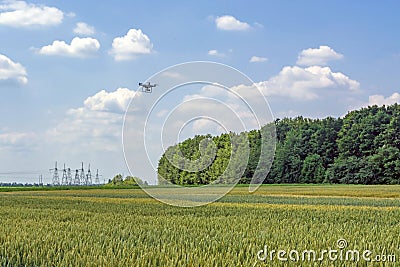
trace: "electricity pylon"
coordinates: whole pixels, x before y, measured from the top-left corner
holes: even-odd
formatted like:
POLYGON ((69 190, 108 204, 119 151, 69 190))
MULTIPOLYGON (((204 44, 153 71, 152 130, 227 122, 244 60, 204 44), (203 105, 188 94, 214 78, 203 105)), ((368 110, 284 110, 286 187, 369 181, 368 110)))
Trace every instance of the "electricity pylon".
POLYGON ((68 184, 71 185, 73 184, 71 170, 69 167, 67 170, 67 176, 68 184))
POLYGON ((68 185, 67 172, 67 170, 65 166, 65 162, 64 164, 64 167, 62 171, 63 171, 62 179, 61 181, 61 185, 68 185))
POLYGON ((77 168, 75 171, 74 185, 80 185, 79 171, 77 168))
POLYGON ((80 171, 80 181, 81 185, 85 185, 86 183, 85 173, 84 170, 83 165, 83 161, 82 164, 80 171))
POLYGON ((99 177, 103 175, 99 175, 98 170, 97 168, 95 179, 95 184, 99 185, 100 183, 99 177))
POLYGON ((86 185, 92 185, 92 179, 90 167, 90 163, 89 162, 88 169, 86 177, 86 185))
POLYGON ((58 175, 57 160, 55 163, 55 168, 49 170, 52 171, 53 171, 53 177, 52 182, 54 186, 60 185, 59 174, 58 175))

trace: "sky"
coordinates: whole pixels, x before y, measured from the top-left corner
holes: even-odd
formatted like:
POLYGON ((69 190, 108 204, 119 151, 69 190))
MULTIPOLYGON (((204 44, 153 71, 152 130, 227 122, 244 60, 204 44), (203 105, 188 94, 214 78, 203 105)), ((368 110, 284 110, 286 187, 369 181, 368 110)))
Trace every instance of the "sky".
MULTIPOLYGON (((45 183, 51 183, 51 169, 56 160, 61 168, 64 163, 73 170, 90 163, 94 173, 98 168, 103 182, 118 173, 136 175, 150 182, 154 180, 154 169, 138 171, 134 168, 127 168, 123 152, 122 133, 125 110, 136 109, 128 104, 140 104, 145 95, 138 93, 138 82, 145 81, 157 73, 173 65, 194 61, 212 61, 232 67, 252 80, 267 101, 274 118, 302 116, 316 118, 344 116, 348 111, 371 105, 386 105, 400 102, 400 41, 398 12, 400 5, 397 1, 191 1, 4 1, 0 2, 0 157, 0 182, 37 182, 40 173, 45 183)), ((215 97, 222 103, 233 98, 223 94, 216 97, 217 87, 205 84, 201 86, 189 86, 174 97, 165 98, 161 112, 168 113, 183 102, 199 96, 215 97)), ((231 130, 229 125, 224 128, 201 119, 188 124, 186 131, 178 140, 201 133, 216 133, 231 130)), ((137 135, 132 136, 132 143, 143 143, 143 126, 137 124, 137 135)), ((230 84, 238 92, 252 93, 252 85, 230 84)), ((193 110, 210 110, 211 104, 193 102, 193 110)), ((147 156, 138 150, 138 162, 147 156)), ((153 90, 168 90, 161 84, 153 90)), ((135 131, 134 119, 130 126, 135 131)))

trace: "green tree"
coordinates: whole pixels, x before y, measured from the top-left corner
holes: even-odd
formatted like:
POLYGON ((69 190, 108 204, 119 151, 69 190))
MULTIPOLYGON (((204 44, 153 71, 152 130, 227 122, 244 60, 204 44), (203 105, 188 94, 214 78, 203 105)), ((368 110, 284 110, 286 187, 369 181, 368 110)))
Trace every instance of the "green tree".
POLYGON ((137 177, 129 176, 128 176, 124 179, 123 184, 126 185, 147 185, 147 182, 143 182, 143 180, 137 177))
POLYGON ((319 183, 323 182, 325 174, 325 170, 323 166, 322 157, 317 154, 313 154, 308 156, 307 156, 305 160, 304 161, 301 173, 301 177, 300 182, 303 183, 319 183))
POLYGON ((359 179, 361 179, 357 175, 364 164, 364 160, 365 159, 353 156, 347 158, 341 157, 337 158, 333 164, 327 169, 325 178, 325 182, 332 183, 356 184, 360 183, 359 179))
POLYGON ((123 181, 123 176, 120 174, 118 174, 114 176, 112 180, 112 184, 117 185, 121 184, 123 181))
POLYGON ((278 119, 273 123, 264 126, 260 129, 238 134, 223 134, 219 136, 212 137, 208 135, 191 138, 169 148, 160 159, 158 169, 158 175, 173 183, 182 184, 206 184, 217 180, 222 183, 228 182, 237 173, 245 172, 239 182, 248 183, 253 179, 267 183, 318 183, 323 181, 331 183, 378 184, 399 183, 400 163, 400 106, 396 104, 391 106, 374 106, 349 112, 344 118, 307 119, 302 117, 278 119), (247 166, 244 158, 235 154, 246 146, 243 136, 248 136, 249 152, 247 166), (271 131, 263 131, 273 126, 276 130, 276 134, 271 135, 271 131), (271 167, 272 154, 264 151, 275 151, 274 160, 271 167), (210 146, 205 140, 211 139, 216 146, 210 146), (265 172, 269 167, 270 171, 265 178, 265 172), (238 142, 232 142, 231 138, 237 138, 238 142))

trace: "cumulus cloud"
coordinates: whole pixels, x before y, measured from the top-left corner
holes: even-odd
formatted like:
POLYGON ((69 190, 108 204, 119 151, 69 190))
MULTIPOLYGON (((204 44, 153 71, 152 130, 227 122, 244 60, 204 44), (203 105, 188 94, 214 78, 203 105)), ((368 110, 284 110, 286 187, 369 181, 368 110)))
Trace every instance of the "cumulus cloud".
POLYGON ((75 32, 73 33, 80 35, 87 36, 95 34, 95 29, 94 27, 87 24, 83 22, 78 22, 76 25, 76 26, 73 31, 75 32))
POLYGON ((143 33, 141 29, 130 29, 124 37, 118 37, 113 40, 112 47, 110 54, 113 55, 116 61, 129 60, 135 59, 138 55, 145 54, 149 54, 153 52, 153 45, 147 35, 143 33))
POLYGON ((86 57, 94 54, 100 49, 100 44, 98 40, 93 38, 88 37, 84 38, 76 37, 72 39, 71 44, 68 44, 63 41, 56 40, 50 45, 44 46, 39 49, 38 53, 45 55, 54 55, 74 57, 86 57))
POLYGON ((89 97, 84 101, 84 105, 86 109, 94 111, 104 111, 118 113, 124 113, 129 105, 130 100, 134 97, 135 93, 127 88, 119 88, 113 92, 107 92, 103 90, 97 93, 93 96, 89 97))
POLYGON ((251 57, 249 62, 254 63, 260 62, 264 62, 268 60, 266 57, 263 57, 253 56, 251 57))
POLYGON ((321 46, 318 48, 311 48, 301 51, 299 55, 296 63, 299 65, 306 66, 318 65, 323 66, 327 65, 328 62, 334 60, 338 60, 343 58, 342 54, 338 53, 328 46, 321 46))
POLYGON ((225 54, 221 53, 217 50, 209 50, 208 53, 208 55, 214 56, 221 57, 225 56, 225 54))
POLYGON ((46 132, 47 140, 54 144, 61 144, 68 145, 70 149, 77 148, 75 149, 89 148, 95 151, 103 150, 104 151, 114 151, 120 149, 120 143, 122 123, 122 114, 109 113, 92 111, 88 111, 83 108, 79 108, 77 109, 69 110, 63 120, 55 126, 51 128, 46 132))
MULTIPOLYGON (((279 96, 305 100, 310 100, 318 98, 318 90, 327 88, 353 91, 357 91, 359 88, 359 82, 351 79, 347 76, 340 72, 334 72, 328 67, 314 66, 303 68, 296 66, 286 66, 281 70, 279 74, 265 81, 259 82, 255 84, 258 88, 260 88, 265 96, 279 96)), ((250 89, 249 86, 238 86, 235 90, 246 90, 250 89)))
POLYGON ((86 99, 81 107, 70 109, 67 111, 65 119, 55 126, 47 131, 47 135, 51 141, 63 144, 76 144, 96 150, 116 151, 120 149, 121 132, 123 121, 124 113, 131 99, 136 93, 126 88, 118 88, 117 90, 110 92, 103 90, 86 99))
POLYGON ((15 27, 23 27, 40 26, 57 25, 61 23, 63 19, 64 13, 60 10, 54 7, 49 7, 44 5, 40 5, 28 3, 24 1, 5 1, 0 6, 0 24, 15 27))
POLYGON ((18 83, 22 84, 26 84, 28 81, 27 77, 27 73, 24 67, 19 63, 17 63, 11 60, 11 59, 4 55, 0 54, 0 81, 11 80, 17 81, 18 83))
MULTIPOLYGON (((263 98, 261 94, 253 91, 252 94, 248 95, 248 90, 238 91, 233 88, 227 90, 216 84, 210 84, 202 87, 197 93, 185 95, 182 100, 179 106, 174 109, 174 114, 171 114, 170 121, 178 122, 176 128, 174 124, 170 129, 178 129, 183 126, 183 122, 188 122, 190 118, 198 118, 192 122, 187 130, 190 133, 188 137, 197 134, 209 133, 218 134, 231 131, 236 132, 258 128, 259 125, 255 117, 255 112, 259 106, 262 111, 266 111, 265 101, 258 101, 263 98)), ((262 120, 269 116, 267 113, 262 120)))
POLYGON ((250 29, 250 25, 248 23, 239 21, 239 20, 232 16, 228 15, 223 15, 225 16, 217 17, 215 20, 216 27, 221 30, 236 31, 241 31, 250 29))
POLYGON ((0 134, 0 151, 8 149, 7 150, 11 149, 16 150, 30 149, 34 146, 37 136, 35 133, 31 132, 5 132, 1 133, 0 134))
POLYGON ((201 134, 206 135, 210 133, 210 129, 213 129, 212 132, 223 133, 227 133, 227 131, 224 127, 220 125, 216 122, 207 118, 200 118, 193 121, 192 131, 197 134, 201 134))
MULTIPOLYGON (((303 50, 300 54, 297 63, 301 65, 306 65, 305 67, 297 66, 286 66, 276 75, 267 80, 256 83, 252 86, 247 86, 239 85, 233 89, 248 94, 251 88, 255 89, 255 85, 262 91, 264 96, 277 96, 303 100, 308 100, 317 99, 320 95, 322 89, 332 89, 346 91, 358 91, 360 85, 358 81, 351 79, 343 73, 332 71, 329 67, 321 66, 330 60, 343 58, 343 55, 337 53, 328 46, 320 46, 320 48, 303 50)), ((261 61, 257 57, 253 57, 253 62, 261 61)))
POLYGON ((369 96, 368 106, 376 105, 380 106, 385 105, 392 105, 396 103, 400 103, 400 94, 396 92, 391 95, 392 96, 385 97, 382 95, 373 95, 369 96))

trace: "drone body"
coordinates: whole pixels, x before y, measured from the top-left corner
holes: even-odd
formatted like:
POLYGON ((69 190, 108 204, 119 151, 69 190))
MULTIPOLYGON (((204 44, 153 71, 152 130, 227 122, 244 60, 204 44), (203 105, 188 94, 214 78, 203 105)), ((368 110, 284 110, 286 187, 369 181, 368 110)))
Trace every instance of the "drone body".
POLYGON ((152 84, 149 82, 145 83, 139 83, 139 85, 142 89, 142 92, 150 93, 152 92, 152 88, 156 87, 158 85, 156 84, 152 84))

